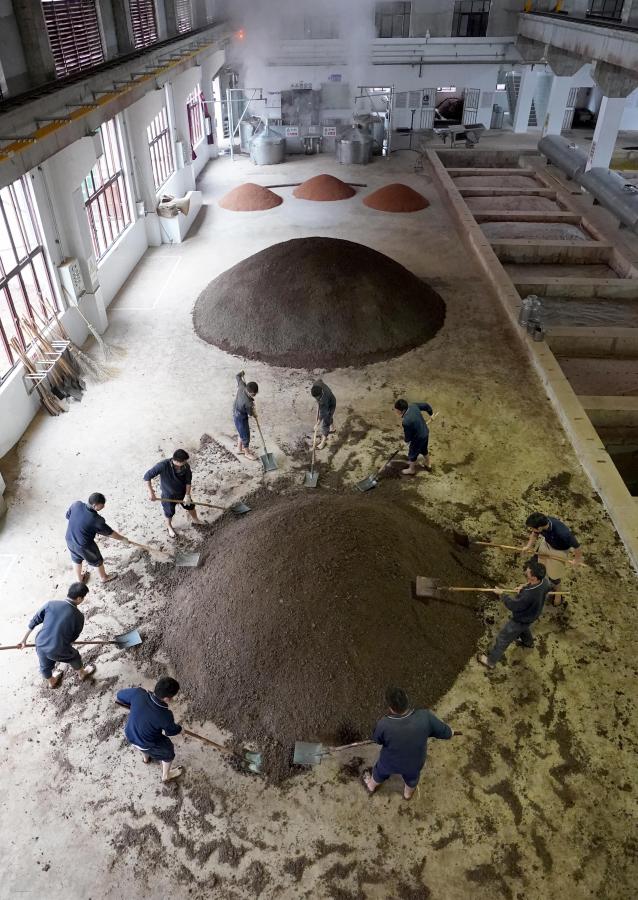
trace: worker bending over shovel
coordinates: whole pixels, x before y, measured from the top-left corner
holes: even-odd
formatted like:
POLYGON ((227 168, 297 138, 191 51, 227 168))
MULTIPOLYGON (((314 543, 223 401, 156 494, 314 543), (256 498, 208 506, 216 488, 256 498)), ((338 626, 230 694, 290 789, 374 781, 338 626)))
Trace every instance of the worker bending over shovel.
POLYGON ((76 501, 67 510, 66 517, 68 521, 66 541, 72 560, 77 581, 86 581, 89 577, 88 570, 82 571, 82 562, 85 561, 87 565, 97 568, 102 583, 107 583, 118 577, 115 573, 108 575, 105 570, 103 558, 95 540, 97 534, 110 537, 128 544, 128 538, 113 530, 99 514, 106 502, 105 496, 98 492, 90 494, 87 503, 76 501))
POLYGON ((90 590, 83 582, 76 582, 69 587, 66 598, 61 601, 52 600, 44 604, 28 623, 28 629, 18 646, 21 650, 26 646, 30 634, 39 625, 43 625, 34 640, 41 673, 50 688, 57 688, 63 677, 63 672, 55 668, 56 663, 64 662, 70 665, 78 674, 82 682, 94 674, 96 668, 94 664, 84 665, 79 652, 73 645, 82 632, 84 624, 84 616, 78 608, 90 590))
POLYGON ((530 530, 530 538, 523 550, 528 551, 533 550, 542 564, 546 567, 547 575, 552 583, 555 592, 552 601, 554 606, 559 606, 563 601, 563 596, 559 591, 562 578, 566 565, 583 565, 582 550, 577 539, 568 526, 557 518, 534 512, 527 517, 526 525, 530 530), (568 555, 570 550, 575 552, 572 560, 568 555))
POLYGON ((521 585, 515 598, 508 596, 502 588, 495 588, 494 592, 501 596, 505 605, 512 613, 511 619, 506 623, 498 634, 494 645, 487 655, 479 653, 477 660, 488 669, 493 669, 511 643, 515 640, 521 647, 530 648, 534 647, 534 639, 530 627, 542 614, 546 597, 553 585, 546 576, 546 567, 535 559, 530 559, 525 564, 524 568, 526 583, 521 585))
POLYGON ((430 462, 429 449, 429 428, 422 415, 423 410, 432 416, 433 410, 429 403, 409 403, 404 399, 398 399, 394 405, 395 412, 402 418, 405 441, 409 444, 408 451, 408 467, 402 470, 401 474, 407 476, 414 476, 417 471, 417 460, 421 454, 424 458, 424 467, 428 473, 432 471, 430 462))
POLYGON ((197 514, 196 508, 191 499, 192 471, 188 462, 190 456, 184 449, 178 449, 173 452, 172 458, 163 460, 155 465, 144 474, 143 478, 147 485, 150 501, 156 501, 164 497, 161 503, 167 526, 169 536, 175 539, 176 533, 172 526, 172 522, 176 509, 177 503, 172 501, 184 501, 180 504, 188 513, 194 524, 201 524, 197 514), (159 475, 161 498, 157 498, 151 481, 159 475))
POLYGON ((363 773, 363 781, 367 791, 371 794, 392 775, 400 774, 404 781, 404 789, 403 796, 405 800, 411 800, 419 781, 421 772, 426 762, 428 738, 433 737, 446 740, 457 734, 451 727, 440 720, 428 709, 411 709, 406 691, 396 687, 389 687, 386 692, 386 701, 388 705, 388 713, 377 722, 372 739, 383 746, 372 772, 363 773))
POLYGON ((152 692, 139 687, 119 690, 116 696, 118 703, 128 707, 130 711, 125 724, 125 736, 134 747, 143 753, 143 761, 147 764, 154 760, 160 761, 162 765, 161 781, 166 782, 179 777, 184 770, 180 767, 172 768, 172 763, 175 757, 174 747, 170 737, 179 734, 182 730, 182 726, 175 723, 173 714, 168 706, 180 690, 179 683, 171 677, 163 676, 157 682, 152 692))
POLYGON ((331 390, 321 379, 317 379, 313 384, 311 388, 311 396, 316 399, 318 405, 317 416, 317 421, 321 431, 321 437, 316 445, 316 449, 321 450, 326 446, 330 432, 334 432, 333 422, 336 405, 336 400, 335 396, 331 390))
POLYGON ((249 417, 256 416, 254 399, 258 392, 258 386, 256 382, 244 382, 245 372, 242 371, 236 375, 237 391, 233 408, 233 414, 234 424, 238 434, 237 452, 239 455, 243 454, 247 459, 255 461, 258 457, 249 449, 250 439, 249 417))

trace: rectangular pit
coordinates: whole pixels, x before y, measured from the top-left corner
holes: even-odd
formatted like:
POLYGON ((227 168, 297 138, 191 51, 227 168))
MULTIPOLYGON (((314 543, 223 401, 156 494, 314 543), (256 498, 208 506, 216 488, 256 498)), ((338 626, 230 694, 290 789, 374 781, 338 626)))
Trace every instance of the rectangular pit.
POLYGON ((612 248, 610 244, 589 240, 573 241, 531 240, 500 240, 491 241, 492 247, 502 264, 545 265, 549 268, 565 268, 595 266, 611 263, 612 248))
POLYGON ((515 194, 510 192, 496 196, 492 193, 481 193, 465 197, 465 201, 468 208, 472 213, 489 213, 493 214, 497 212, 509 213, 554 213, 561 212, 564 208, 559 201, 548 196, 538 196, 526 194, 515 194))
POLYGON ((490 241, 517 240, 544 240, 573 242, 578 241, 590 241, 594 239, 590 233, 578 223, 578 217, 575 222, 556 221, 547 216, 541 221, 531 221, 521 218, 509 218, 505 221, 491 220, 482 215, 480 225, 483 232, 490 241))
POLYGON ((606 297, 576 298, 565 296, 541 296, 544 325, 549 328, 559 326, 594 327, 601 326, 638 328, 638 301, 631 299, 618 299, 606 297))
POLYGON ((617 279, 621 277, 609 265, 603 264, 562 265, 542 264, 505 264, 504 269, 521 294, 523 290, 530 294, 535 292, 528 287, 546 281, 553 278, 560 287, 560 280, 570 281, 574 279, 591 279, 602 280, 617 279))
POLYGON ((601 427, 597 431, 622 480, 633 497, 638 497, 638 427, 601 427))
POLYGON ((577 395, 592 395, 638 397, 638 365, 636 359, 617 359, 586 357, 557 356, 557 360, 570 384, 577 395))

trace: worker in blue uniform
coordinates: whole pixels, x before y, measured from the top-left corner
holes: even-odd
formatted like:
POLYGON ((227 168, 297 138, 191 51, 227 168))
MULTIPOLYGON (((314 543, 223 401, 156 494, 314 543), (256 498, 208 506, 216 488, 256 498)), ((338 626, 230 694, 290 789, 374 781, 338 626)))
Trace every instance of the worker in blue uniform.
POLYGON ((421 412, 427 412, 430 416, 434 415, 430 403, 409 403, 404 399, 400 398, 395 402, 394 407, 396 414, 401 417, 404 431, 404 438, 408 445, 408 467, 401 471, 401 475, 414 476, 417 471, 417 460, 421 454, 424 458, 424 468, 431 473, 431 466, 429 452, 429 428, 421 412))
POLYGON ((97 534, 128 543, 128 539, 111 528, 99 513, 107 502, 103 493, 95 492, 90 495, 87 503, 76 501, 67 510, 66 517, 68 524, 66 534, 66 541, 72 560, 77 582, 88 580, 89 572, 81 570, 83 561, 89 566, 97 568, 102 583, 106 583, 118 577, 115 573, 108 575, 105 570, 103 558, 95 540, 97 534))
POLYGON ((177 503, 173 501, 184 501, 180 504, 189 514, 194 524, 201 524, 197 514, 196 508, 191 499, 192 471, 188 462, 190 456, 184 449, 178 449, 173 452, 172 458, 163 460, 155 465, 144 474, 143 478, 146 483, 150 501, 160 500, 167 526, 169 536, 173 538, 177 535, 172 525, 177 503), (159 476, 160 480, 160 498, 156 495, 152 481, 159 476))
POLYGON ((515 641, 521 646, 530 649, 535 645, 530 626, 539 618, 542 613, 547 595, 552 589, 552 583, 546 575, 545 566, 536 559, 530 559, 524 565, 526 581, 518 590, 516 597, 511 597, 501 588, 496 588, 495 593, 500 596, 504 604, 513 614, 500 631, 491 650, 486 654, 478 654, 478 661, 488 669, 493 669, 511 643, 515 641))
POLYGON ((539 561, 546 567, 547 575, 552 582, 554 591, 553 606, 559 606, 563 601, 563 594, 559 591, 566 565, 574 566, 583 565, 582 549, 578 540, 569 527, 558 518, 534 511, 527 517, 526 525, 530 531, 529 541, 523 550, 527 551, 534 550, 539 561), (573 556, 569 555, 573 550, 573 556))
POLYGON ((250 432, 249 417, 256 417, 255 398, 258 392, 258 386, 256 382, 245 382, 245 372, 242 371, 236 375, 237 391, 233 407, 233 416, 234 424, 238 434, 237 453, 253 461, 257 460, 257 457, 250 448, 250 432))
POLYGON ((394 774, 400 775, 404 782, 404 800, 410 800, 416 790, 427 755, 427 742, 430 737, 446 740, 457 734, 451 727, 440 720, 429 710, 411 708, 407 694, 402 688, 389 687, 386 692, 386 700, 388 707, 388 713, 378 721, 373 733, 373 740, 382 746, 379 757, 372 771, 363 774, 364 785, 370 794, 374 793, 381 784, 394 774))
POLYGON ((73 644, 79 637, 84 627, 84 616, 78 608, 90 590, 83 582, 76 582, 69 587, 66 598, 61 601, 53 600, 46 603, 35 614, 28 623, 28 629, 18 646, 21 650, 27 645, 30 634, 37 626, 43 625, 34 640, 41 673, 50 688, 58 688, 63 676, 62 671, 56 668, 56 663, 68 663, 78 674, 79 678, 83 681, 92 676, 96 668, 94 664, 84 665, 80 654, 73 644))
POLYGON ((334 393, 321 379, 317 379, 311 387, 311 395, 317 402, 317 422, 321 432, 321 437, 317 443, 316 449, 321 450, 326 446, 328 440, 329 434, 335 431, 333 424, 336 405, 336 399, 334 393))
POLYGON ((132 745, 143 753, 143 761, 148 764, 153 760, 160 761, 162 765, 162 781, 166 782, 179 777, 184 770, 180 767, 172 768, 175 753, 173 744, 169 737, 179 734, 182 730, 182 726, 175 723, 174 716, 168 707, 179 691, 179 683, 171 677, 163 676, 157 682, 152 692, 139 687, 124 689, 117 692, 117 701, 130 709, 125 726, 125 736, 132 745))

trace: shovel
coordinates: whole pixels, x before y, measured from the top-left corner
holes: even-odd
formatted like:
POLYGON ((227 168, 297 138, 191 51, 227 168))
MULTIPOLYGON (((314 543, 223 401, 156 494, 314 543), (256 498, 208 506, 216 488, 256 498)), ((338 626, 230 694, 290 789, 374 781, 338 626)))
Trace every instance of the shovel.
MULTIPOLYGON (((421 599, 430 599, 442 601, 447 600, 441 593, 448 592, 493 593, 497 593, 501 590, 507 592, 516 592, 518 588, 505 588, 499 589, 488 587, 462 587, 454 586, 448 587, 440 585, 437 579, 427 577, 417 576, 416 578, 415 597, 421 599)), ((564 591, 558 592, 548 592, 547 597, 559 593, 566 596, 569 592, 564 591)))
MULTIPOLYGON (((226 747, 204 736, 182 727, 182 733, 186 735, 197 739, 208 745, 213 747, 225 755, 230 756, 237 760, 242 767, 256 774, 260 774, 262 761, 262 754, 259 752, 255 752, 242 748, 241 754, 238 754, 226 747)), ((116 699, 116 704, 130 711, 130 706, 116 699)))
MULTIPOLYGON (((465 532, 453 531, 453 538, 455 543, 461 547, 468 548, 472 545, 490 547, 512 551, 518 553, 524 552, 523 548, 512 545, 506 545, 485 541, 472 540, 465 532)), ((562 557, 545 553, 541 553, 543 558, 553 559, 567 564, 574 565, 574 561, 562 557)), ((587 567, 586 563, 581 563, 580 566, 587 567)))
POLYGON ((295 742, 293 761, 294 764, 299 765, 313 766, 321 763, 324 758, 338 752, 358 747, 374 744, 375 742, 371 740, 367 740, 334 747, 326 746, 320 743, 313 743, 298 741, 295 742))
POLYGON ((197 552, 190 552, 180 551, 175 555, 174 562, 177 567, 196 567, 199 565, 201 558, 201 554, 197 552))
POLYGON ((139 548, 147 552, 158 562, 170 562, 172 558, 171 554, 154 547, 135 542, 129 539, 127 539, 128 544, 139 548))
POLYGON ((264 449, 264 454, 259 457, 261 461, 265 472, 274 471, 278 469, 278 466, 274 458, 273 454, 268 452, 258 418, 255 415, 255 419, 259 433, 264 449))
MULTIPOLYGON (((74 645, 103 645, 114 644, 123 649, 134 647, 142 643, 142 638, 138 631, 135 629, 115 636, 110 640, 76 641, 73 642, 74 645)), ((18 645, 2 646, 0 650, 18 649, 18 645)), ((37 645, 30 643, 24 647, 33 647, 37 645)))
POLYGON ((129 540, 128 543, 146 551, 158 562, 166 563, 173 562, 178 567, 198 567, 201 558, 201 554, 194 552, 177 552, 174 557, 169 553, 158 549, 129 540))
POLYGON ((396 450, 376 473, 372 474, 356 484, 356 488, 361 492, 366 492, 377 487, 379 478, 386 468, 398 454, 400 451, 396 450))
MULTIPOLYGON (((201 501, 191 501, 193 506, 201 506, 225 511, 229 510, 238 515, 244 514, 250 511, 252 507, 241 501, 228 507, 201 501)), ((183 499, 166 498, 162 497, 158 499, 162 502, 183 503, 183 499)))
POLYGON ((316 443, 317 429, 319 422, 318 418, 313 433, 313 443, 311 461, 311 467, 310 471, 305 473, 304 486, 316 489, 318 481, 319 474, 314 471, 316 448, 316 443))

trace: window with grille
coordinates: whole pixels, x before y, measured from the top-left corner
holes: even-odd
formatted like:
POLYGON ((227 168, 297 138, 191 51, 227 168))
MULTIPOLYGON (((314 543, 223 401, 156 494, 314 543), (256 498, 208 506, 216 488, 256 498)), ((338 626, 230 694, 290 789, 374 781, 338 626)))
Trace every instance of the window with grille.
POLYGON ((129 0, 129 8, 133 33, 134 47, 139 48, 146 47, 157 42, 158 38, 156 16, 154 0, 129 0))
POLYGON ((624 4, 623 0, 592 0, 586 14, 591 17, 603 18, 620 21, 622 17, 623 6, 624 4))
POLYGON ((90 68, 104 61, 104 54, 96 9, 95 0, 42 0, 42 6, 49 42, 54 59, 56 75, 62 77, 74 72, 90 68))
POLYGON ((396 38, 409 37, 410 31, 411 2, 382 2, 376 4, 375 11, 375 20, 376 34, 378 38, 396 38))
POLYGON ((191 31, 193 27, 192 20, 192 13, 191 0, 176 0, 175 4, 176 20, 176 24, 178 33, 183 33, 191 31))
POLYGON ((186 105, 191 146, 194 147, 198 145, 203 138, 203 117, 201 88, 198 83, 194 90, 188 95, 186 105))
POLYGON ((147 128, 147 134, 153 174, 155 190, 159 190, 175 170, 174 156, 166 107, 163 107, 147 128))
POLYGON ((12 184, 0 190, 0 381, 4 378, 19 359, 10 342, 14 338, 23 350, 28 350, 31 340, 22 325, 22 318, 30 319, 39 328, 53 318, 52 310, 59 311, 58 302, 54 291, 49 266, 39 228, 30 184, 27 177, 23 177, 12 184))
POLYGON ((487 32, 490 6, 490 0, 456 0, 454 8, 452 36, 469 37, 485 36, 487 32))
POLYGON ((116 242, 131 222, 130 201, 124 171, 120 134, 116 120, 112 119, 100 126, 104 152, 81 185, 96 258, 100 260, 116 242))

